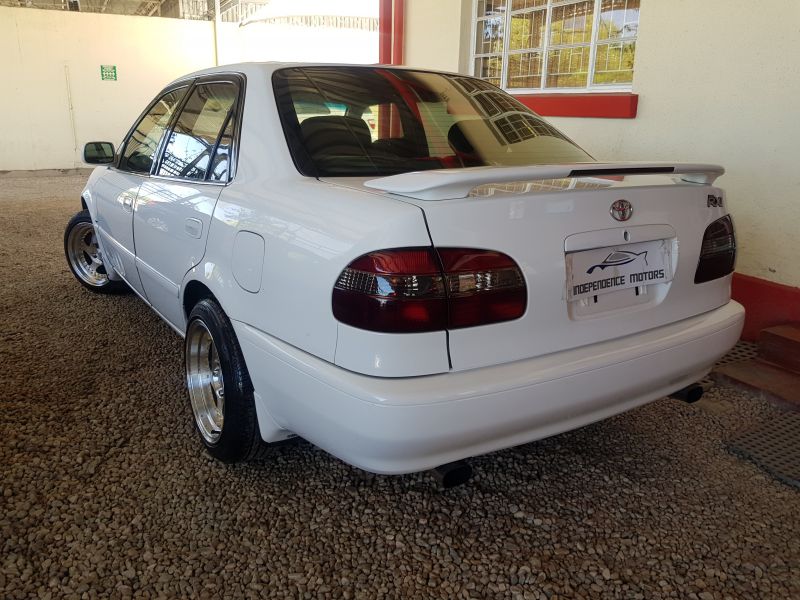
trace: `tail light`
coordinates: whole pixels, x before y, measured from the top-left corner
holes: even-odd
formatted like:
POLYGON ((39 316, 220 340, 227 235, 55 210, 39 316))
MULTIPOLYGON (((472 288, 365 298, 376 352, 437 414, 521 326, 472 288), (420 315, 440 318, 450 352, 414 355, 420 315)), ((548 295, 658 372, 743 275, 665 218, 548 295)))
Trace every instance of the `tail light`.
POLYGON ((351 262, 338 278, 333 291, 332 305, 334 315, 339 321, 362 329, 391 333, 407 333, 433 331, 489 324, 519 318, 526 311, 527 291, 520 269, 510 257, 499 252, 458 248, 438 249, 423 247, 382 250, 364 255, 351 262))
POLYGON ((713 280, 729 274, 734 270, 736 254, 736 244, 733 224, 731 216, 727 215, 709 224, 704 234, 699 261, 694 280, 696 284, 713 280))

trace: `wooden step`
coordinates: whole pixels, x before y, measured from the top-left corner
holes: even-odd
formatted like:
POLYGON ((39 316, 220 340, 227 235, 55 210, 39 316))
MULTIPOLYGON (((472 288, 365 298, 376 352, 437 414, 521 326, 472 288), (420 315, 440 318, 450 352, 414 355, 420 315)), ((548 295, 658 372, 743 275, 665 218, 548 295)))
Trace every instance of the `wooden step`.
POLYGON ((731 383, 743 385, 751 389, 758 390, 765 394, 770 398, 791 405, 796 410, 800 409, 800 373, 793 372, 764 362, 760 359, 752 359, 744 361, 736 362, 719 366, 714 369, 714 375, 731 383))
POLYGON ((800 373, 800 325, 794 324, 786 324, 762 330, 759 337, 759 356, 764 360, 796 373, 800 373))

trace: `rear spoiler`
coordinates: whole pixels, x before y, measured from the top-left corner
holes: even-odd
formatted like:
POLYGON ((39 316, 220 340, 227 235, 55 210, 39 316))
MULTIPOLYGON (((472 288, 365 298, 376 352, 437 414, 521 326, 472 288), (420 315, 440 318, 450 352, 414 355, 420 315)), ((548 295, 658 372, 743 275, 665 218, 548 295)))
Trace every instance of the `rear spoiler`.
POLYGON ((371 188, 423 200, 443 200, 467 197, 473 188, 484 184, 523 181, 585 177, 617 176, 651 174, 679 174, 682 180, 691 183, 710 185, 724 173, 724 168, 718 165, 662 163, 627 163, 585 163, 506 167, 480 167, 410 172, 366 181, 364 185, 371 188))

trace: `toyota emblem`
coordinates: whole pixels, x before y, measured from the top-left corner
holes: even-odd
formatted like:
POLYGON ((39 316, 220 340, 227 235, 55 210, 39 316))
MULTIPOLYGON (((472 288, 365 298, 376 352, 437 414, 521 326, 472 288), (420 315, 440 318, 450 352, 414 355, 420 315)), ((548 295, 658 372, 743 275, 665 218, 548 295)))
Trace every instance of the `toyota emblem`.
POLYGON ((632 217, 633 208, 630 202, 624 199, 620 199, 612 203, 610 209, 610 213, 613 218, 618 221, 627 221, 632 217))

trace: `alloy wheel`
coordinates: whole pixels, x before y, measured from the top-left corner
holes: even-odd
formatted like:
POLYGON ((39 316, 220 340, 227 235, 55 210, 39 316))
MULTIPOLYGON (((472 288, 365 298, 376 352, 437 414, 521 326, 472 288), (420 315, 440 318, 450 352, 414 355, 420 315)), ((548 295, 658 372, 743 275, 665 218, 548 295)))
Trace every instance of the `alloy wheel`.
POLYGON ((186 378, 193 414, 199 431, 206 442, 210 444, 217 443, 222 433, 224 422, 224 381, 218 353, 211 333, 201 319, 194 319, 188 326, 186 341, 186 378))

